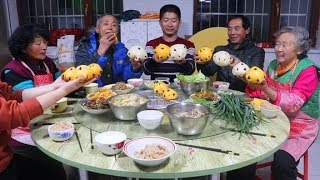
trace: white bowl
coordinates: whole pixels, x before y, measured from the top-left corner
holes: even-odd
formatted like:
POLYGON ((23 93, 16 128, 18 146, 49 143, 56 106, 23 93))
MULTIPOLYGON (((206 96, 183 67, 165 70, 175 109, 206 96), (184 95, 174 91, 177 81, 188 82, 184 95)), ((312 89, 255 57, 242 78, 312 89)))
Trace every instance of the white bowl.
POLYGON ((69 139, 73 136, 74 132, 74 124, 73 124, 69 122, 57 122, 59 123, 55 123, 49 126, 48 127, 48 133, 52 140, 57 141, 64 141, 69 139))
POLYGON ((148 130, 152 130, 155 129, 160 126, 161 122, 162 122, 163 116, 164 115, 161 111, 153 110, 143 110, 145 111, 141 111, 137 114, 137 118, 138 120, 140 125, 144 128, 148 130))
MULTIPOLYGON (((114 92, 118 95, 123 94, 129 93, 134 87, 134 86, 130 84, 126 84, 127 88, 128 89, 122 90, 111 90, 114 92)), ((110 84, 105 86, 102 88, 111 89, 112 87, 112 86, 116 85, 114 84, 110 84)))
POLYGON ((219 91, 227 91, 229 89, 230 83, 221 81, 217 81, 213 82, 213 87, 219 91))
POLYGON ((271 103, 267 102, 262 102, 264 103, 261 103, 259 107, 260 107, 261 112, 264 116, 268 118, 272 118, 276 117, 278 113, 281 109, 279 106, 273 105, 271 103))
POLYGON ((127 83, 133 85, 135 87, 140 87, 143 83, 143 79, 137 78, 131 78, 133 79, 129 79, 128 78, 127 83))
POLYGON ((103 153, 107 155, 114 155, 119 153, 122 151, 125 141, 127 137, 124 133, 116 131, 108 131, 98 134, 99 135, 95 136, 95 140, 94 142, 96 147, 103 153))
POLYGON ((67 98, 65 97, 63 97, 50 107, 51 112, 56 113, 62 112, 66 110, 67 106, 67 98))
POLYGON ((98 84, 96 83, 90 83, 90 84, 83 86, 86 93, 87 94, 94 93, 98 91, 98 84))
POLYGON ((131 158, 137 163, 143 166, 155 166, 159 165, 169 158, 171 155, 175 153, 176 149, 176 144, 172 141, 169 139, 163 137, 157 136, 142 136, 144 137, 139 137, 132 140, 126 143, 124 147, 124 152, 127 156, 131 158), (140 151, 144 149, 147 145, 160 145, 164 147, 168 150, 168 153, 164 156, 160 158, 156 159, 147 159, 139 158, 135 156, 135 153, 140 151))
POLYGON ((82 103, 81 106, 83 110, 89 113, 94 114, 100 114, 110 111, 110 108, 106 108, 96 109, 90 108, 84 105, 84 103, 82 103))

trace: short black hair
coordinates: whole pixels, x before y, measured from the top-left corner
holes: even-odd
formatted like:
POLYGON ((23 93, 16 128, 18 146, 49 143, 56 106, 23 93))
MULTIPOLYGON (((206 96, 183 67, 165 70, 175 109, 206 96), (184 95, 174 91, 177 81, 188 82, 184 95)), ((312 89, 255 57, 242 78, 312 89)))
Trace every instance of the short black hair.
POLYGON ((19 59, 24 61, 27 56, 25 53, 25 51, 29 44, 34 42, 35 38, 41 37, 45 39, 47 42, 49 39, 49 33, 48 29, 44 26, 40 24, 27 24, 20 26, 15 30, 11 36, 8 41, 8 47, 11 54, 14 58, 19 59))
POLYGON ((181 12, 179 7, 173 4, 166 4, 168 5, 163 5, 165 6, 161 7, 160 12, 160 19, 162 19, 163 15, 168 12, 170 12, 175 13, 178 17, 179 20, 181 20, 181 12))
POLYGON ((233 15, 235 16, 231 16, 228 21, 228 25, 230 21, 234 19, 241 19, 242 21, 242 27, 247 30, 249 28, 251 28, 251 24, 249 20, 246 16, 242 15, 233 15))

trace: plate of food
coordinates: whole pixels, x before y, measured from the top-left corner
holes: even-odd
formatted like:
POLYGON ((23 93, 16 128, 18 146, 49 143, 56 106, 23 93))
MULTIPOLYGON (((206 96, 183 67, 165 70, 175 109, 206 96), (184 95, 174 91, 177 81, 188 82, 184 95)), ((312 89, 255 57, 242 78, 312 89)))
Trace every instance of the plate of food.
POLYGON ((104 103, 104 102, 97 101, 93 100, 89 100, 87 101, 86 101, 82 103, 81 104, 82 109, 87 112, 93 114, 101 114, 109 111, 110 109, 109 105, 104 103))
POLYGON ((133 85, 124 83, 125 82, 118 82, 115 84, 110 84, 103 87, 103 88, 111 90, 117 94, 125 94, 131 92, 134 87, 133 85))
POLYGON ((190 95, 191 100, 192 99, 196 99, 198 98, 203 99, 211 103, 211 104, 215 104, 219 102, 221 99, 221 98, 218 93, 217 93, 207 90, 202 89, 202 90, 196 93, 190 95))
POLYGON ((86 96, 88 98, 86 99, 97 101, 103 102, 107 102, 107 98, 108 99, 113 96, 117 95, 116 93, 109 89, 105 88, 101 88, 101 89, 94 93, 91 93, 86 96))

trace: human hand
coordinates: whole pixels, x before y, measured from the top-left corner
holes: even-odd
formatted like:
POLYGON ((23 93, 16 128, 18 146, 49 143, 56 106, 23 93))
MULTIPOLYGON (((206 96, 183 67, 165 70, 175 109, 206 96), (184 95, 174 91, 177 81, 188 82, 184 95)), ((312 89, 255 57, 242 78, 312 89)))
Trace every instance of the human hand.
POLYGON ((247 82, 248 85, 250 89, 259 89, 264 90, 268 88, 268 86, 265 80, 264 80, 260 83, 255 83, 247 82))
POLYGON ((157 62, 159 63, 163 63, 164 62, 155 55, 157 54, 153 54, 153 55, 152 59, 157 62))
POLYGON ((144 62, 143 61, 139 61, 131 60, 131 63, 133 67, 133 71, 135 72, 140 71, 142 66, 143 66, 144 62))
POLYGON ((200 64, 206 64, 208 62, 210 61, 204 61, 200 60, 200 55, 199 57, 196 53, 194 57, 195 63, 200 64))
POLYGON ((184 59, 182 60, 174 60, 173 62, 180 65, 183 64, 187 63, 186 62, 186 60, 184 59))
POLYGON ((100 38, 99 42, 99 44, 100 42, 99 47, 97 51, 99 55, 101 55, 105 54, 108 49, 114 44, 118 41, 117 40, 116 34, 110 31, 108 31, 105 35, 100 38))
POLYGON ((66 82, 61 82, 59 85, 61 86, 58 88, 62 90, 68 94, 80 88, 81 87, 91 83, 95 81, 98 78, 94 78, 88 81, 85 81, 84 77, 80 76, 80 77, 74 80, 66 82))
POLYGON ((230 55, 233 59, 233 60, 229 65, 230 68, 232 68, 237 64, 241 62, 241 60, 235 56, 234 55, 230 55))

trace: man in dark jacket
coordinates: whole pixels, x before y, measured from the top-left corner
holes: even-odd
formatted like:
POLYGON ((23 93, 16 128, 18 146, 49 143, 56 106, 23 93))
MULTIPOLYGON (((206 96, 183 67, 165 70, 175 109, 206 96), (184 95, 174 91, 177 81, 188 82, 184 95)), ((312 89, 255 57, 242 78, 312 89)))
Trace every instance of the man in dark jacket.
MULTIPOLYGON (((246 64, 250 67, 257 66, 263 69, 264 60, 265 56, 265 53, 263 49, 255 46, 255 45, 251 39, 250 34, 251 29, 250 26, 250 22, 245 16, 241 15, 237 15, 230 18, 228 22, 228 33, 229 41, 228 45, 224 46, 219 46, 215 48, 214 53, 221 51, 226 51, 230 54, 236 57, 246 64)), ((244 92, 245 86, 247 84, 240 79, 232 74, 232 68, 228 67, 221 67, 217 65, 212 61, 207 64, 203 65, 200 61, 197 61, 200 65, 201 72, 207 76, 211 76, 217 73, 217 81, 225 81, 230 83, 230 88, 236 90, 244 92)))
POLYGON ((132 60, 130 61, 127 55, 127 48, 125 48, 124 44, 118 41, 117 35, 119 30, 118 21, 114 16, 110 15, 104 15, 99 17, 95 31, 90 34, 90 39, 83 41, 78 50, 75 57, 76 61, 75 65, 87 65, 93 63, 98 63, 102 67, 103 71, 102 75, 97 81, 100 87, 101 86, 121 81, 126 81, 131 78, 139 78, 142 74, 142 62, 134 61, 132 60))

